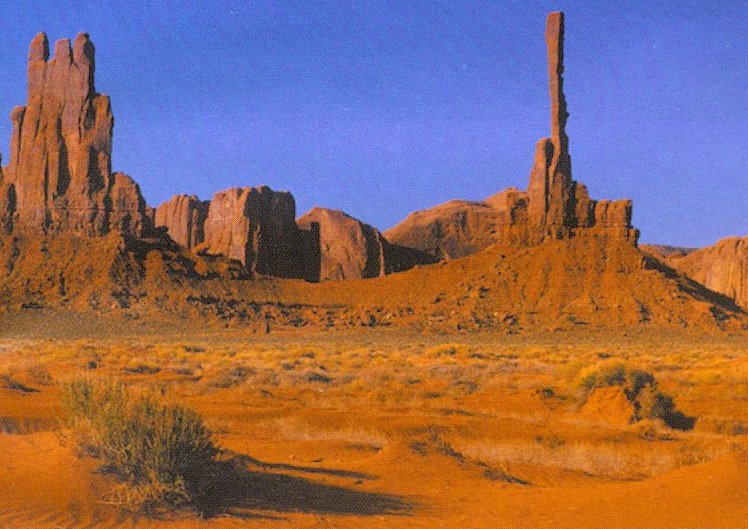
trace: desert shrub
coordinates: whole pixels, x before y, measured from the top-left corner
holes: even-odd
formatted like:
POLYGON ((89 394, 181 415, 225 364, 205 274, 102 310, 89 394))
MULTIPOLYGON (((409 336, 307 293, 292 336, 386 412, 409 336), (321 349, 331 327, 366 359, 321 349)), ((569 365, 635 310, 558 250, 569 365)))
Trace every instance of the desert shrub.
POLYGON ((579 374, 577 384, 582 391, 586 394, 598 388, 624 385, 626 381, 626 369, 624 364, 616 363, 610 363, 590 367, 582 370, 579 374))
POLYGON ((82 452, 101 461, 102 470, 115 476, 120 482, 113 492, 113 501, 128 509, 153 514, 169 509, 192 506, 201 503, 203 476, 213 466, 218 450, 212 440, 211 434, 198 414, 184 407, 162 404, 152 395, 135 395, 121 383, 106 383, 80 379, 70 383, 63 388, 63 402, 68 412, 82 452))
POLYGON ((32 362, 24 371, 26 376, 31 383, 42 385, 51 385, 53 382, 53 378, 47 367, 37 362, 32 362))
POLYGON ((240 384, 247 380, 251 376, 257 373, 255 369, 242 366, 235 366, 222 369, 215 375, 210 384, 217 388, 229 388, 240 384))
POLYGON ((659 391, 655 377, 650 373, 640 369, 632 368, 621 363, 608 363, 586 368, 580 372, 577 383, 582 393, 582 399, 586 399, 590 392, 598 388, 621 386, 627 399, 634 407, 636 420, 649 419, 659 419, 674 429, 687 430, 692 429, 695 423, 695 418, 688 416, 677 410, 672 397, 659 391))
POLYGON ((159 373, 162 370, 159 366, 152 363, 144 362, 134 362, 129 365, 124 367, 122 371, 127 374, 140 374, 151 375, 159 373))
POLYGON ((469 353, 469 346, 457 343, 445 343, 432 347, 426 351, 426 354, 432 357, 438 358, 443 357, 453 357, 469 353))

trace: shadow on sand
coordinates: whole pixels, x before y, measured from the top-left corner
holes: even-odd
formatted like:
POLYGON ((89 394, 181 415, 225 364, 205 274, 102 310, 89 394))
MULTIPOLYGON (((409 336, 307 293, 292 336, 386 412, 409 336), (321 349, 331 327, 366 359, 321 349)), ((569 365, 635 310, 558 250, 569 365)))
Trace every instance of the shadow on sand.
POLYGON ((340 486, 316 482, 306 478, 288 474, 281 471, 326 475, 356 479, 358 485, 364 480, 374 479, 373 476, 349 471, 267 463, 243 455, 236 455, 224 461, 216 463, 215 467, 204 475, 201 498, 198 508, 206 518, 227 515, 244 518, 265 518, 272 519, 276 517, 252 511, 267 511, 279 513, 296 513, 369 516, 391 514, 405 515, 411 512, 413 505, 396 496, 356 490, 340 486))

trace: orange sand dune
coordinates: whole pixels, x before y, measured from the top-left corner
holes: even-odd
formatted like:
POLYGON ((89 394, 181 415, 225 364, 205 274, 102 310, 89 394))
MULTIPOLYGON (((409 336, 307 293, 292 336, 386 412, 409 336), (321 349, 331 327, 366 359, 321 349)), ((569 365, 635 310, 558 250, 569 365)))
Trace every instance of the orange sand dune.
POLYGON ((748 461, 744 453, 677 470, 643 482, 602 483, 535 487, 518 484, 490 483, 442 457, 424 461, 395 449, 372 461, 358 463, 356 471, 321 467, 308 468, 286 464, 270 465, 251 477, 250 489, 259 492, 259 498, 247 498, 247 505, 255 505, 242 515, 220 516, 206 521, 197 519, 151 520, 120 514, 101 502, 96 483, 92 483, 92 464, 79 461, 50 432, 24 436, 3 436, 0 451, 0 527, 56 528, 101 527, 177 528, 208 527, 459 527, 610 528, 741 528, 748 516, 748 461))

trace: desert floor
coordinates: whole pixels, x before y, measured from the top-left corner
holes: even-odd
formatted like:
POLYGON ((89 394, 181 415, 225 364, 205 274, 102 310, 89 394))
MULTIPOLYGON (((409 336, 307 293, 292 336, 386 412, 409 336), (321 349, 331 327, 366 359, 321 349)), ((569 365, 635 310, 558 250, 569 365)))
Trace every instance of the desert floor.
POLYGON ((745 335, 700 336, 651 331, 557 333, 553 334, 424 336, 372 329, 357 333, 309 335, 251 335, 235 329, 204 330, 42 315, 3 318, 0 328, 0 528, 136 527, 173 528, 202 527, 375 527, 682 528, 745 528, 748 515, 748 342, 745 335), (110 478, 97 471, 95 461, 75 455, 58 396, 60 384, 82 374, 95 378, 115 378, 162 394, 166 400, 184 404, 202 413, 237 472, 225 478, 225 496, 216 500, 215 515, 205 519, 183 513, 156 520, 130 515, 106 501, 110 478), (696 418, 694 429, 681 432, 649 419, 630 424, 631 408, 620 388, 603 388, 583 397, 578 381, 586 369, 618 361, 654 373, 660 390, 673 397, 679 411, 696 418))

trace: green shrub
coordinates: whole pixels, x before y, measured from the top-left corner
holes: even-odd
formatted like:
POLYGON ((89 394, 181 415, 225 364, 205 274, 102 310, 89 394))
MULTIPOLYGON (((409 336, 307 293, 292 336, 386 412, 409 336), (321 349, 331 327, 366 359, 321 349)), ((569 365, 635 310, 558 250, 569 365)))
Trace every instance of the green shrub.
POLYGON ((211 434, 198 414, 184 407, 161 404, 151 395, 136 396, 121 383, 104 383, 81 379, 70 383, 63 388, 63 401, 71 419, 71 423, 78 435, 79 445, 83 452, 100 460, 103 471, 113 474, 120 482, 113 492, 113 501, 129 509, 151 514, 170 509, 193 506, 201 502, 203 477, 213 467, 218 450, 212 441, 211 434))

